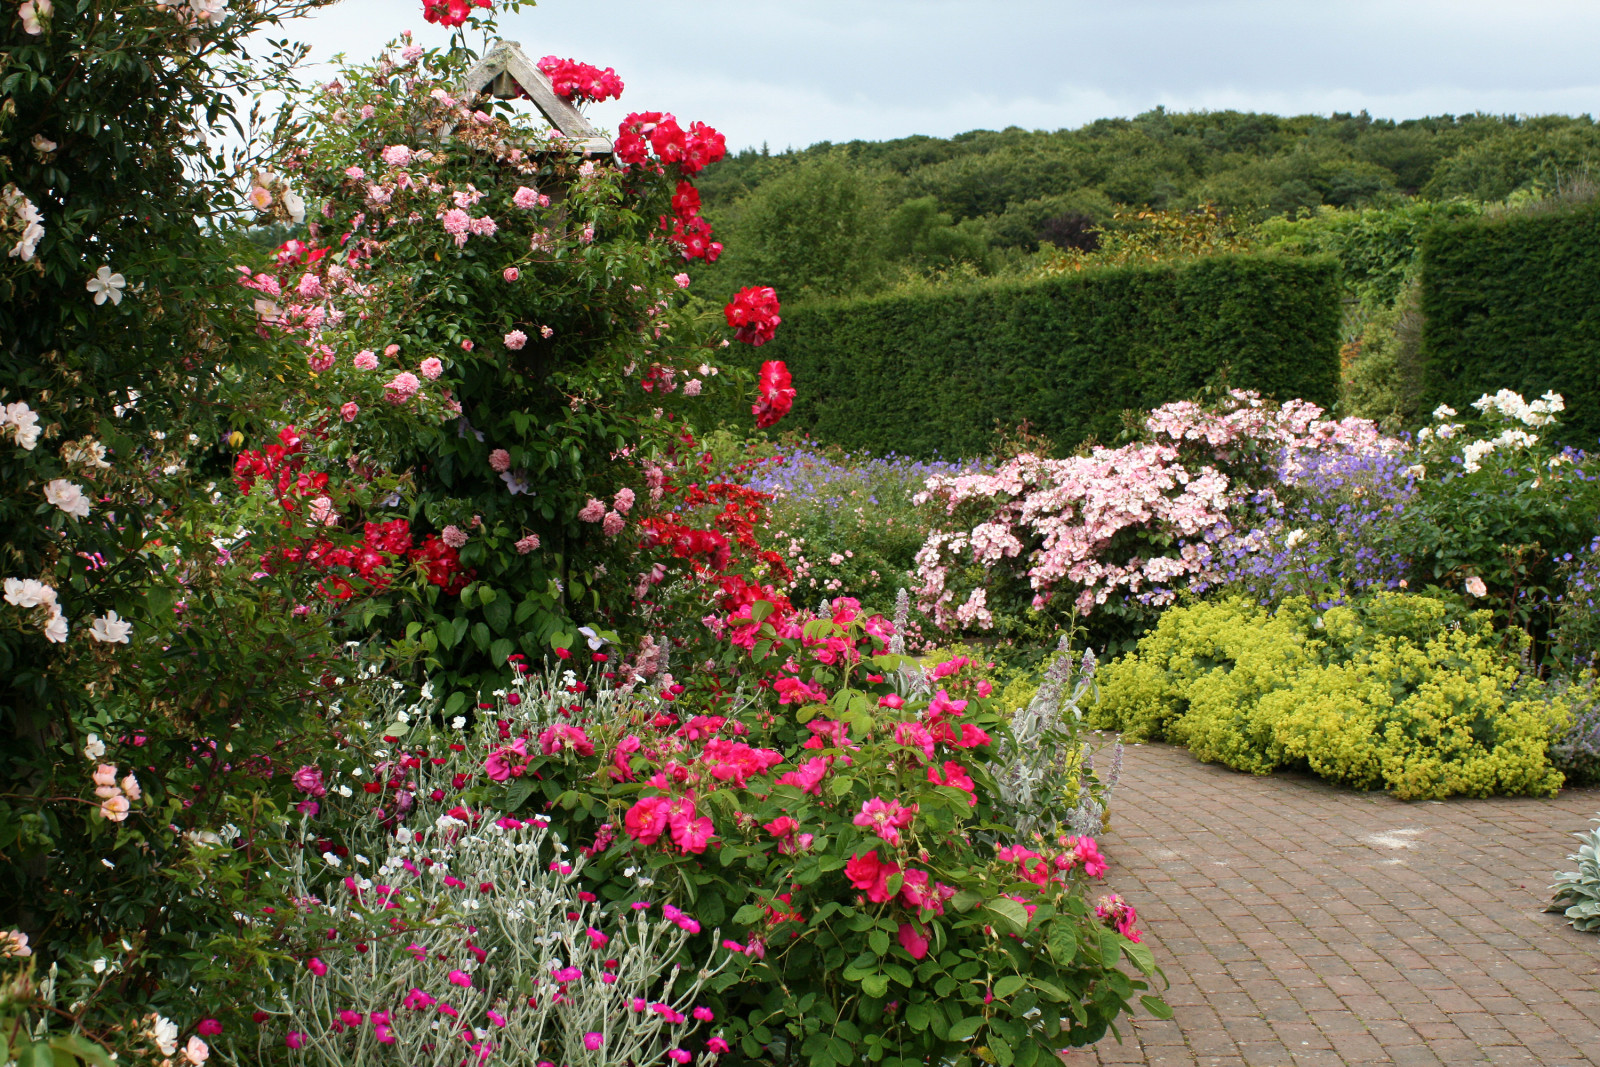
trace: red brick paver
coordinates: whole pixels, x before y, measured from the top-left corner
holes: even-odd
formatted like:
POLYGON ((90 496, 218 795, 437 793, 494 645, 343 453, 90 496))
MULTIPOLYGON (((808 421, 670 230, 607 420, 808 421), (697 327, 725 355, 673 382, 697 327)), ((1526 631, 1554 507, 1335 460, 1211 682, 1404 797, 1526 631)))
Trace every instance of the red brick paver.
POLYGON ((1559 1067, 1600 1064, 1600 939, 1572 931, 1559 916, 1542 913, 1551 877, 1577 845, 1572 836, 1600 811, 1600 790, 1569 790, 1552 800, 1502 798, 1413 803, 1341 789, 1307 776, 1254 777, 1200 762, 1170 745, 1130 746, 1103 843, 1113 865, 1110 883, 1138 907, 1148 940, 1169 981, 1174 1021, 1140 1018, 1114 1039, 1065 1055, 1065 1064, 1236 1065, 1279 1067, 1389 1063, 1406 1065, 1525 1064, 1559 1067))

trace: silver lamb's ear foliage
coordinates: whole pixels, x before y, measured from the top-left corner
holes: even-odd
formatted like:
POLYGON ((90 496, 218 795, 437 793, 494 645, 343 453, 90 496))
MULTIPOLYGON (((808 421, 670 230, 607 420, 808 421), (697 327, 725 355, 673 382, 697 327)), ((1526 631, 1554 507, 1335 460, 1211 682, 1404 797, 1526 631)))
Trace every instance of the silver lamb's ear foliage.
POLYGON ((1103 829, 1104 806, 1121 768, 1122 750, 1118 742, 1108 780, 1102 781, 1095 775, 1091 745, 1079 741, 1083 702, 1095 694, 1094 675, 1097 660, 1089 649, 1079 661, 1072 655, 1070 636, 1064 635, 1032 701, 1012 714, 1010 738, 1000 748, 996 778, 1001 800, 1020 836, 1037 832, 1053 836, 1064 830, 1090 837, 1103 829), (1079 782, 1075 806, 1069 809, 1074 778, 1079 782))
POLYGON ((910 599, 908 591, 904 586, 898 590, 893 620, 894 633, 888 645, 888 651, 895 655, 904 655, 906 650, 904 634, 909 622, 910 599))

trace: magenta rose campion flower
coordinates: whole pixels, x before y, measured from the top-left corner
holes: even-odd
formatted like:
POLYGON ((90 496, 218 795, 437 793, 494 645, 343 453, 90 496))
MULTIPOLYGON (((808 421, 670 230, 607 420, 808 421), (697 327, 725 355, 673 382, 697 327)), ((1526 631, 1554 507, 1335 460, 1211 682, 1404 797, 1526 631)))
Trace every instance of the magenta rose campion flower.
POLYGON ((315 765, 304 765, 294 772, 291 777, 292 784, 303 793, 310 796, 321 797, 325 796, 327 791, 320 768, 315 765))

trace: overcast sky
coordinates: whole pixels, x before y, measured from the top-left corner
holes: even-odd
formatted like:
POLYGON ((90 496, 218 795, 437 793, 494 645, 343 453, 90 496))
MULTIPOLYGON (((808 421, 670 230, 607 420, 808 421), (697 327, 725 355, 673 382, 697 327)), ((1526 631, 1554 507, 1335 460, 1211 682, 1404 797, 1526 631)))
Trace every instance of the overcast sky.
MULTIPOLYGON (((628 87, 621 101, 590 108, 591 119, 610 129, 628 110, 670 110, 684 122, 702 120, 725 132, 731 149, 768 143, 774 150, 824 141, 877 140, 917 134, 944 136, 979 128, 1057 129, 1155 108, 1257 110, 1285 114, 1368 111, 1389 118, 1482 111, 1500 114, 1593 113, 1600 104, 1600 3, 1589 0, 835 0, 542 0, 536 8, 501 17, 502 35, 520 42, 533 59, 552 53, 615 68, 628 87)), ((293 36, 314 42, 321 60, 339 51, 365 60, 400 29, 413 29, 424 44, 442 43, 446 34, 421 20, 421 0, 348 0, 289 29, 293 36)))

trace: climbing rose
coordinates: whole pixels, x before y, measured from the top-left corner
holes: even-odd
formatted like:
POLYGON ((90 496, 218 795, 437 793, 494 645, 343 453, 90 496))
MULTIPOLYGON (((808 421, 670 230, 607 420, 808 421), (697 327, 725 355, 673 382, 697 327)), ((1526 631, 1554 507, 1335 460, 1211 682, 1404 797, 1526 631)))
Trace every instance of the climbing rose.
POLYGON ((522 538, 514 544, 519 554, 528 554, 536 550, 540 547, 540 540, 537 534, 531 534, 522 538))
POLYGON ((384 386, 389 394, 388 398, 391 403, 400 404, 410 399, 420 387, 420 381, 415 375, 409 372, 402 372, 384 386))
POLYGON ((473 6, 492 10, 492 0, 435 0, 424 0, 424 17, 426 21, 446 27, 457 27, 465 22, 473 6))
POLYGON ((515 282, 519 279, 520 275, 518 268, 514 267, 508 267, 503 272, 503 278, 507 283, 515 282))
POLYGON ((752 412, 756 417, 757 428, 766 428, 774 425, 791 410, 796 394, 789 371, 783 361, 765 361, 762 366, 758 382, 759 401, 752 405, 752 412))
POLYGON ((735 339, 757 346, 762 345, 773 338, 776 326, 782 321, 778 314, 781 308, 774 289, 770 287, 747 287, 740 290, 725 308, 725 318, 728 326, 735 329, 735 339))
POLYGON ((610 537, 614 537, 620 534, 625 527, 625 521, 622 516, 613 510, 605 513, 602 522, 603 532, 610 537))
POLYGON ((504 336, 504 343, 506 348, 513 351, 522 349, 525 345, 528 339, 527 335, 521 330, 512 330, 504 336))
POLYGON ((376 369, 379 361, 376 355, 370 350, 363 350, 356 355, 353 360, 353 364, 357 369, 368 370, 376 369))
POLYGON ((539 70, 550 78, 554 91, 563 98, 597 102, 620 97, 624 86, 612 67, 602 71, 594 66, 571 59, 561 59, 553 55, 542 58, 537 65, 539 70))
POLYGON ((343 403, 340 408, 340 413, 344 421, 349 422, 354 421, 359 411, 359 407, 354 401, 343 403))
POLYGON ((604 504, 596 498, 590 498, 586 505, 579 511, 578 517, 581 521, 593 523, 600 522, 604 516, 607 510, 604 504))
POLYGON ((921 960, 926 956, 929 945, 929 939, 921 933, 916 926, 910 923, 902 923, 898 932, 898 940, 902 947, 915 959, 921 960))
POLYGON ((504 472, 510 469, 511 459, 509 452, 504 449, 495 449, 490 453, 488 461, 491 469, 497 472, 504 472))
POLYGON ((441 534, 441 540, 450 547, 458 549, 466 545, 469 536, 458 527, 452 524, 445 527, 441 534))
POLYGON ((442 374, 443 368, 442 363, 437 357, 430 357, 422 361, 419 368, 423 376, 430 380, 435 380, 442 374))

